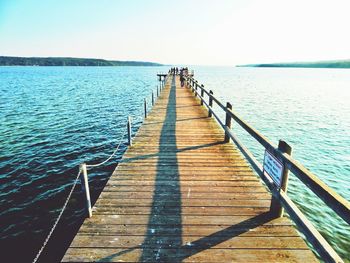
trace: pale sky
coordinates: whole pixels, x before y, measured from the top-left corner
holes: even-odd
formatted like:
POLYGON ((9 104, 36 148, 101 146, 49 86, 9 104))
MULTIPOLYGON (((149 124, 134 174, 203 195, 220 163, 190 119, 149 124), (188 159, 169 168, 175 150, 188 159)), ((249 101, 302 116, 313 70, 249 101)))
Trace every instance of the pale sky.
POLYGON ((196 0, 44 0, 0 0, 0 55, 23 56, 60 56, 148 61, 170 64, 205 65, 231 65, 253 63, 350 59, 350 36, 349 32, 350 20, 350 0, 196 0))

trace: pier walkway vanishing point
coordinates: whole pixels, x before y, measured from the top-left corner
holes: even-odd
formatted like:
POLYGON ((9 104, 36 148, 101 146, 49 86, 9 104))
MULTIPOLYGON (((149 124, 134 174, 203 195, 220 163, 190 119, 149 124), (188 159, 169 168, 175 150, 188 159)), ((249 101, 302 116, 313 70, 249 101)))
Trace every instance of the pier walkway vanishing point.
MULTIPOLYGON (((211 116, 216 114, 203 106, 203 88, 200 96, 191 79, 187 79, 187 87, 181 87, 178 76, 168 75, 163 89, 157 101, 112 175, 93 208, 92 217, 86 219, 63 258, 62 262, 182 262, 318 262, 317 258, 300 236, 291 220, 273 210, 276 206, 270 193, 248 163, 247 156, 242 155, 242 149, 227 138, 227 130, 223 130, 211 116)), ((306 237, 311 236, 312 241, 326 251, 326 261, 341 262, 341 260, 318 233, 293 205, 281 190, 279 200, 296 223, 306 229, 306 237)), ((347 221, 348 217, 347 204, 336 196, 345 205, 336 207, 347 221)), ((321 189, 317 189, 330 200, 322 185, 321 189)), ((226 120, 226 126, 230 127, 231 123, 226 120)), ((268 182, 264 181, 274 195, 268 182)), ((209 96, 211 105, 213 99, 209 96)))

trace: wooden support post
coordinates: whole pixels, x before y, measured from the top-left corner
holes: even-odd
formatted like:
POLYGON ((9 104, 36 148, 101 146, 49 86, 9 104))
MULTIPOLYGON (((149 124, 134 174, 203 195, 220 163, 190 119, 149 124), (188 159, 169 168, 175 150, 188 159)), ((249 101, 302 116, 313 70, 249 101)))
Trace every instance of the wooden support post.
POLYGON ((146 120, 147 116, 147 101, 145 97, 144 102, 144 117, 146 120))
POLYGON ((158 86, 156 86, 156 90, 157 98, 159 97, 159 93, 158 86))
POLYGON ((154 92, 152 90, 152 106, 154 106, 154 92))
POLYGON ((210 106, 209 110, 208 108, 209 112, 208 116, 211 117, 212 117, 212 112, 211 111, 213 104, 213 97, 212 99, 213 92, 211 89, 209 92, 211 96, 209 96, 209 108, 210 106))
POLYGON ((131 130, 131 118, 132 117, 128 116, 127 128, 128 136, 128 145, 130 146, 132 145, 131 130))
MULTIPOLYGON (((283 217, 284 211, 284 209, 278 199, 274 197, 273 196, 271 200, 270 211, 277 217, 283 217)), ((288 182, 289 170, 286 166, 286 164, 283 164, 283 169, 282 173, 281 186, 279 190, 279 191, 283 190, 283 192, 287 193, 288 182)), ((278 146, 278 150, 283 153, 290 155, 292 154, 292 148, 289 144, 282 140, 279 140, 278 146)))
MULTIPOLYGON (((204 96, 204 86, 202 83, 201 88, 201 97, 203 98, 204 96)), ((202 98, 201 101, 201 105, 205 104, 203 102, 203 100, 202 98)))
MULTIPOLYGON (((231 120, 232 122, 231 115, 227 113, 226 112, 225 126, 229 128, 230 130, 231 128, 231 120)), ((231 141, 230 140, 230 136, 229 135, 225 130, 225 137, 224 141, 227 142, 231 141)), ((232 105, 228 102, 227 101, 226 108, 227 109, 233 110, 232 109, 232 105)))
POLYGON ((87 216, 90 218, 92 215, 91 201, 89 187, 87 171, 87 168, 85 163, 84 163, 80 165, 80 168, 82 172, 80 176, 82 191, 85 197, 86 206, 87 216))

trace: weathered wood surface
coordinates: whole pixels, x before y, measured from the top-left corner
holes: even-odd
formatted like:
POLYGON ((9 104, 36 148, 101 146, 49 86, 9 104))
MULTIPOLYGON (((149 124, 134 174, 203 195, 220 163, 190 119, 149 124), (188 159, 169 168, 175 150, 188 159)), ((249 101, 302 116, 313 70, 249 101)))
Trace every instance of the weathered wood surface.
POLYGON ((136 137, 108 182, 103 192, 93 208, 93 216, 85 221, 63 258, 64 262, 96 261, 101 262, 178 262, 182 261, 189 262, 316 262, 316 258, 294 228, 290 220, 286 218, 274 219, 269 211, 271 197, 239 152, 231 143, 224 143, 224 133, 213 119, 208 117, 208 112, 192 94, 189 89, 181 88, 178 80, 169 79, 160 97, 136 137))

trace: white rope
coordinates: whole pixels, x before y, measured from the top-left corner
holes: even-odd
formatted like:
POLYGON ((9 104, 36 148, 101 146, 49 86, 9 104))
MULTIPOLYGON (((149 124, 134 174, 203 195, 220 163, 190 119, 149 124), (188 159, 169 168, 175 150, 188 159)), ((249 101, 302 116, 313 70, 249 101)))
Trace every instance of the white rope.
POLYGON ((77 183, 81 173, 81 169, 79 167, 79 171, 72 187, 61 210, 58 217, 55 222, 51 229, 42 246, 36 256, 32 262, 35 263, 39 258, 41 254, 48 242, 58 223, 63 214, 64 210, 65 210, 69 200, 77 183))
POLYGON ((86 164, 87 169, 88 168, 97 167, 102 165, 110 160, 118 151, 124 137, 127 131, 127 129, 125 129, 123 134, 122 135, 116 148, 114 152, 104 161, 100 163, 94 164, 86 164))

